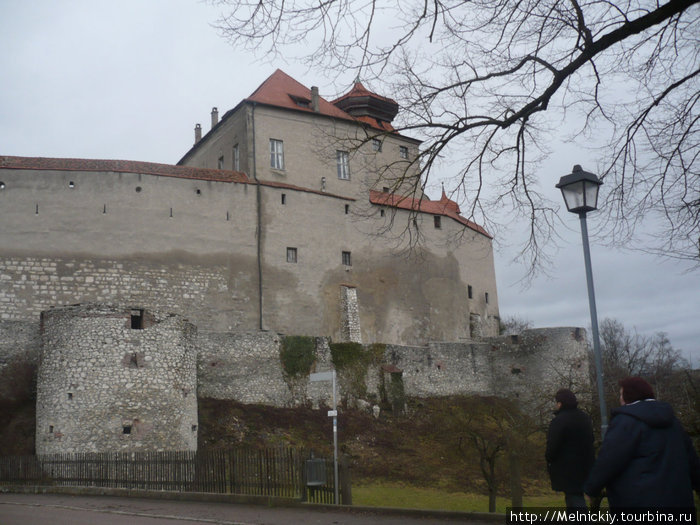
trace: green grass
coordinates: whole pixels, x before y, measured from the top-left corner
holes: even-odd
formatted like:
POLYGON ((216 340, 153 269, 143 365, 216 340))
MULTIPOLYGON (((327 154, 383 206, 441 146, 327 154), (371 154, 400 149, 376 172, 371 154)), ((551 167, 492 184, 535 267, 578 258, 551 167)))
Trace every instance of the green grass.
MULTIPOLYGON (((408 508, 473 512, 488 512, 488 499, 486 495, 458 492, 451 492, 434 488, 424 488, 383 483, 381 484, 366 484, 352 487, 353 504, 360 506, 370 506, 408 508)), ((553 493, 537 496, 524 496, 524 505, 529 507, 564 506, 563 495, 553 493)), ((496 511, 503 514, 511 503, 508 498, 498 497, 496 511)))

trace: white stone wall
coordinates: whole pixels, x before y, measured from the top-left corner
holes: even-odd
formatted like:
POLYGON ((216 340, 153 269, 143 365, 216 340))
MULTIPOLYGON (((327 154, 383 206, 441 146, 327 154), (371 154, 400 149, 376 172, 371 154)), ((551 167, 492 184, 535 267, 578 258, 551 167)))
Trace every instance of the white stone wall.
POLYGON ((42 314, 42 346, 37 385, 36 453, 177 450, 196 450, 198 429, 197 410, 196 328, 180 316, 145 310, 143 317, 143 329, 132 328, 132 309, 90 305, 78 305, 49 310, 42 314))

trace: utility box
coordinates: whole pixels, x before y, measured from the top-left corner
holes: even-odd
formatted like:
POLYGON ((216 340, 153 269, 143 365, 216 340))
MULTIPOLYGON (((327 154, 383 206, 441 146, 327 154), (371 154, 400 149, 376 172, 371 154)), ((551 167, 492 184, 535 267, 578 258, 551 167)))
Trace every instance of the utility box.
POLYGON ((306 486, 321 486, 326 484, 326 460, 322 458, 312 458, 305 461, 306 471, 306 486))

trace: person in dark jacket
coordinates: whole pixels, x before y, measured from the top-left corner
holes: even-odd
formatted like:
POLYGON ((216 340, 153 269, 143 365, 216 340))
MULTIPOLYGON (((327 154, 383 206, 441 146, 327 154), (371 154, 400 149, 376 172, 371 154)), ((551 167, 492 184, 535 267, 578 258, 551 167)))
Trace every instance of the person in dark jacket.
POLYGON ((587 510, 583 490, 584 483, 594 462, 594 440, 591 419, 587 414, 577 408, 577 400, 575 394, 567 389, 561 389, 556 394, 557 410, 548 430, 545 456, 553 490, 564 492, 567 509, 572 510, 587 510))
POLYGON ((597 497, 605 486, 611 510, 634 509, 694 508, 693 490, 700 490, 700 461, 693 445, 669 404, 656 400, 652 387, 643 378, 631 377, 619 381, 621 407, 612 411, 610 423, 596 461, 584 488, 586 495, 597 497))

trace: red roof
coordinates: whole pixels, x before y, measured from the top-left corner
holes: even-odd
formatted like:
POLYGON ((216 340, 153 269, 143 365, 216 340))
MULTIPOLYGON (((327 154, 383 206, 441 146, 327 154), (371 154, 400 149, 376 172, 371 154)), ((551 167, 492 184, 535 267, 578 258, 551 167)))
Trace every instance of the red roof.
POLYGON ((356 81, 351 90, 347 93, 336 99, 332 101, 333 105, 343 100, 348 98, 363 97, 371 97, 379 99, 388 102, 392 104, 397 104, 397 102, 390 98, 379 95, 366 89, 360 81, 356 81))
POLYGON ((241 172, 200 168, 156 163, 122 160, 28 157, 8 156, 0 156, 0 168, 7 169, 74 171, 99 171, 149 174, 170 177, 227 182, 249 182, 248 176, 241 172))
MULTIPOLYGON (((276 106, 306 112, 315 113, 311 105, 311 90, 300 83, 279 69, 278 69, 261 84, 246 101, 276 106), (298 101, 308 101, 308 106, 299 105, 298 101)), ((328 116, 350 120, 355 120, 352 116, 319 96, 319 113, 328 116)))
POLYGON ((432 201, 424 199, 415 199, 411 197, 371 190, 370 193, 370 202, 373 204, 392 207, 435 215, 440 215, 449 217, 473 230, 486 236, 489 238, 493 238, 484 228, 460 215, 460 210, 458 204, 448 198, 443 191, 442 198, 438 201, 432 201))

